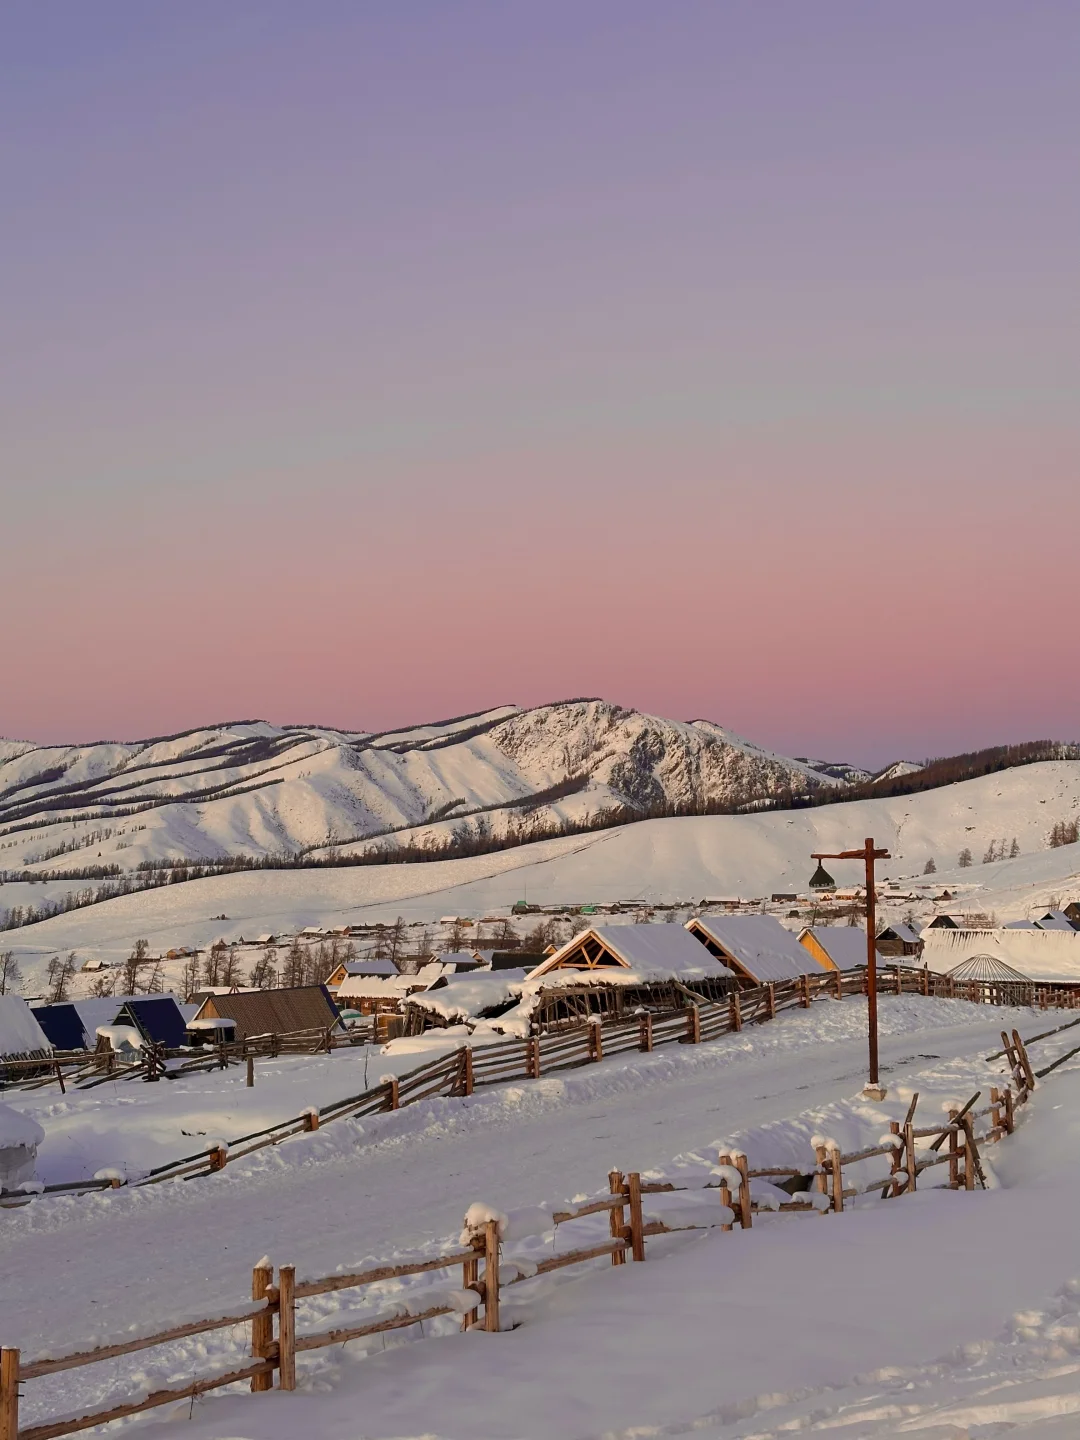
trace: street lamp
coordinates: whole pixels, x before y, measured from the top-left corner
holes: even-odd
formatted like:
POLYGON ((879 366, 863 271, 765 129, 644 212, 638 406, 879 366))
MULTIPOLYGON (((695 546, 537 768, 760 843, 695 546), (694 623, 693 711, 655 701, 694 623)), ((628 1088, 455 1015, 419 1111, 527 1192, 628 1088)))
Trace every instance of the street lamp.
POLYGON ((888 850, 874 848, 873 838, 867 838, 862 849, 831 854, 815 853, 810 857, 819 861, 826 859, 862 859, 865 864, 866 887, 867 973, 869 1048, 869 1081, 863 1092, 869 1099, 884 1100, 885 1092, 879 1081, 878 1052, 876 949, 876 907, 875 860, 890 857, 888 850))

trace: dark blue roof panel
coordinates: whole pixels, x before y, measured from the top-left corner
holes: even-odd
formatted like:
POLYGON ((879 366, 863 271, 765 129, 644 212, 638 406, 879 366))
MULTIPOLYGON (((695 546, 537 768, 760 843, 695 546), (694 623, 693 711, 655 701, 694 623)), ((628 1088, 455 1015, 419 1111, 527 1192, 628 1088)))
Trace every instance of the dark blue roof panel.
POLYGON ((54 1048, 64 1050, 81 1050, 87 1048, 87 1039, 83 1024, 75 1005, 68 1003, 58 1003, 31 1008, 33 1015, 54 1048))

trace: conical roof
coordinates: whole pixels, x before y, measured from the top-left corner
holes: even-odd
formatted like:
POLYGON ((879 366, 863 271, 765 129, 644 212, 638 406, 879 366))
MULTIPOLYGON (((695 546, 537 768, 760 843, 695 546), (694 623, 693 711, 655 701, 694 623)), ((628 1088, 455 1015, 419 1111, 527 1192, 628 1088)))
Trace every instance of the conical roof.
POLYGON ((967 958, 948 972, 949 977, 956 980, 971 980, 993 982, 1032 983, 1030 978, 996 957, 986 954, 979 954, 967 958))
POLYGON ((811 889, 831 890, 836 888, 836 883, 832 876, 825 870, 821 862, 819 861, 817 868, 809 883, 811 889))

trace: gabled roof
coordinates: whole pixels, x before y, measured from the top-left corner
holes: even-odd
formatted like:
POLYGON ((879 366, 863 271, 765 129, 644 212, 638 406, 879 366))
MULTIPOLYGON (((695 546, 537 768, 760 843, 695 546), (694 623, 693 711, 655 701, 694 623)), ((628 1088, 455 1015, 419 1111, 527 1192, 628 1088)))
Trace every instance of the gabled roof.
POLYGON ((593 927, 583 931, 529 972, 525 989, 541 988, 541 983, 557 973, 615 983, 653 983, 673 979, 688 981, 716 976, 719 968, 680 924, 658 924, 593 927))
POLYGON ((1070 930, 1075 931, 1076 927, 1064 912, 1054 909, 1049 909, 1035 916, 1035 922, 1041 930, 1070 930))
POLYGON ((814 926, 805 928, 798 937, 801 945, 806 936, 812 937, 821 947, 839 970, 854 969, 867 964, 867 943, 866 932, 862 927, 840 926, 814 926))
POLYGON ((509 970, 495 971, 478 970, 468 974, 451 976, 428 991, 414 995, 407 1003, 435 1012, 450 1021, 464 1021, 503 1009, 520 996, 526 976, 525 970, 509 970))
POLYGON ((325 1030, 339 1025, 340 1018, 328 991, 320 985, 207 997, 195 1019, 218 1017, 235 1020, 238 1041, 253 1035, 272 1034, 287 1034, 312 1030, 325 1030))
POLYGON ((814 964, 795 936, 774 917, 767 915, 708 915, 688 921, 686 928, 701 944, 710 941, 722 951, 721 963, 755 984, 783 981, 813 972, 814 964))
POLYGON ((62 1050, 78 1050, 90 1048, 83 1022, 78 1010, 73 1003, 54 1003, 32 1007, 32 1013, 53 1047, 62 1050))
POLYGON ((129 1000, 122 1005, 111 1023, 115 1026, 128 1025, 138 1030, 143 1039, 170 1048, 180 1048, 185 1042, 186 1021, 180 1009, 172 996, 153 996, 129 1000))
POLYGON ((884 940, 894 939, 907 944, 919 944, 919 935, 910 924, 899 922, 885 927, 877 936, 877 940, 884 940))
POLYGON ((48 1052, 53 1048, 41 1026, 24 1000, 17 996, 0 995, 0 1057, 27 1055, 37 1052, 48 1052))

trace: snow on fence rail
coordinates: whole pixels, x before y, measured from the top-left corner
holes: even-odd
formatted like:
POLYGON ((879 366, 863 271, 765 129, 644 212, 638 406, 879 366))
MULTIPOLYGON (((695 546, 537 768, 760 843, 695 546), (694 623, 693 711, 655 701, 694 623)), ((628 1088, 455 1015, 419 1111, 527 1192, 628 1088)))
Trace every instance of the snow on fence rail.
MULTIPOLYGON (((391 1111, 437 1096, 469 1096, 480 1086, 533 1079, 633 1051, 649 1052, 662 1043, 700 1044, 772 1019, 785 1010, 810 1007, 814 1000, 862 995, 866 990, 865 968, 831 971, 733 992, 725 1002, 707 1002, 663 1012, 643 1012, 631 1017, 592 1022, 540 1036, 458 1048, 400 1076, 389 1076, 360 1094, 320 1107, 309 1107, 297 1116, 171 1162, 129 1179, 114 1171, 100 1172, 94 1179, 35 1187, 31 1193, 0 1191, 0 1209, 27 1204, 40 1195, 97 1191, 215 1174, 233 1161, 338 1119, 391 1111)), ((980 981, 961 981, 925 970, 896 965, 878 968, 878 994, 912 994, 1007 1006, 1027 1003, 1044 1008, 1080 1008, 1080 990, 980 981), (1020 990, 1028 997, 1023 1003, 1015 997, 1020 990)), ((218 1064, 215 1059, 192 1062, 192 1069, 218 1064)))
POLYGON ((806 1173, 790 1167, 751 1168, 745 1152, 729 1147, 695 1184, 611 1170, 606 1193, 560 1208, 535 1206, 506 1215, 483 1203, 469 1207, 457 1249, 298 1282, 293 1265, 274 1269, 266 1257, 253 1268, 251 1302, 241 1302, 225 1315, 176 1323, 160 1331, 70 1352, 24 1360, 17 1347, 0 1348, 0 1440, 53 1440, 245 1380, 254 1394, 271 1390, 276 1372, 279 1390, 295 1390, 297 1355, 409 1327, 438 1317, 459 1316, 463 1331, 481 1323, 488 1333, 504 1329, 502 1298, 511 1287, 563 1269, 608 1260, 614 1266, 645 1261, 648 1238, 695 1230, 751 1228, 756 1214, 779 1213, 822 1215, 843 1213, 846 1201, 880 1192, 882 1201, 916 1191, 922 1174, 941 1163, 949 1166, 942 1188, 971 1190, 986 1183, 978 1147, 1013 1133, 1016 1108, 1026 1103, 1036 1083, 1024 1043, 1016 1030, 1002 1033, 1003 1051, 1011 1072, 1004 1087, 992 1087, 989 1104, 978 1110, 979 1091, 943 1124, 915 1128, 916 1093, 903 1122, 894 1122, 879 1144, 846 1155, 827 1137, 813 1136, 814 1162, 806 1173), (249 1327, 250 1361, 240 1365, 233 1359, 183 1384, 123 1397, 23 1428, 19 1425, 20 1391, 25 1383, 231 1327, 249 1327), (353 1315, 350 1322, 300 1333, 297 1303, 347 1290, 361 1290, 418 1275, 430 1275, 439 1283, 410 1297, 390 1299, 371 1315, 353 1315), (547 1237, 566 1225, 607 1216, 608 1237, 547 1254, 547 1237), (879 1158, 888 1161, 885 1173, 853 1179, 852 1170, 879 1158), (508 1245, 542 1239, 544 1252, 511 1253, 508 1245), (989 1129, 977 1134, 976 1123, 989 1117, 989 1129), (460 1267, 460 1286, 450 1273, 460 1267))

